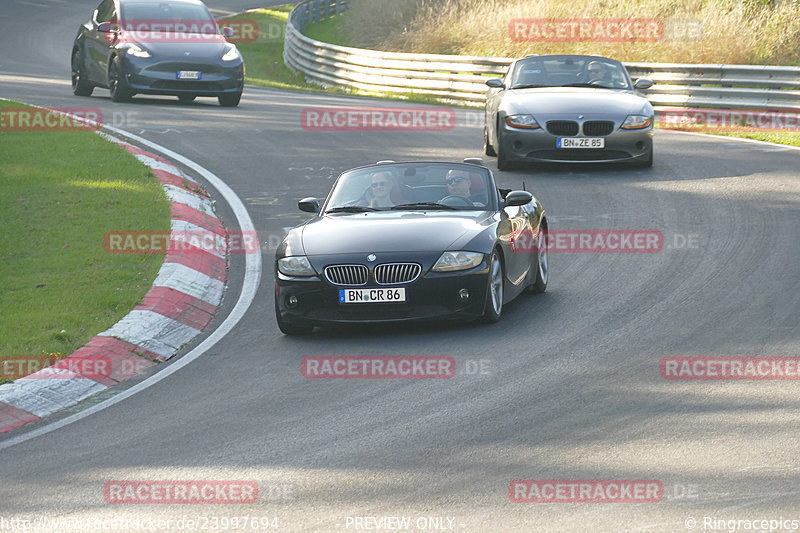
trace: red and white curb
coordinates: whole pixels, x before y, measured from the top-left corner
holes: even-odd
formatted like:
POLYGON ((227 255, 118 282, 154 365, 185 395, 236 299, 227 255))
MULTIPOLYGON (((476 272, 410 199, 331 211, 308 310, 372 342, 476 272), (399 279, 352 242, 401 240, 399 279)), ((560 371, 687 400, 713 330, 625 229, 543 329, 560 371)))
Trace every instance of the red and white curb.
MULTIPOLYGON (((141 372, 146 369, 175 355, 179 349, 206 328, 221 302, 227 274, 227 251, 192 249, 169 250, 152 287, 145 296, 142 303, 112 327, 96 336, 57 366, 66 365, 63 369, 49 368, 0 386, 0 433, 6 432, 77 403, 141 372), (100 377, 94 372, 90 377, 74 370, 93 367, 85 362, 99 359, 111 365, 100 377)), ((224 241, 226 232, 220 220, 214 213, 213 203, 200 185, 163 158, 100 132, 105 137, 120 145, 151 169, 162 185, 171 203, 171 229, 173 233, 189 231, 212 232, 224 241)))

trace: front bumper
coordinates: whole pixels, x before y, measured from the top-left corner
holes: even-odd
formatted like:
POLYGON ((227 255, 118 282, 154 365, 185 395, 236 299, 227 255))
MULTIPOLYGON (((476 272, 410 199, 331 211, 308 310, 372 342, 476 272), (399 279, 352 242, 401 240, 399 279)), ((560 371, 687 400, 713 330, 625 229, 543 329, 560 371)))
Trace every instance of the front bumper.
POLYGON ((178 61, 171 59, 143 58, 133 58, 126 54, 122 60, 127 83, 132 91, 143 94, 172 95, 216 96, 242 92, 244 84, 244 63, 240 60, 230 62, 194 61, 178 61), (178 71, 200 71, 201 79, 178 79, 177 75, 178 71))
POLYGON ((481 265, 465 271, 450 273, 426 272, 411 283, 391 286, 406 288, 406 301, 401 303, 339 303, 339 290, 350 288, 387 288, 372 282, 357 287, 333 285, 323 278, 289 278, 275 270, 275 288, 276 308, 285 322, 306 325, 326 325, 346 323, 372 323, 433 320, 463 317, 476 318, 482 316, 486 299, 489 273, 488 263, 484 260, 481 265), (470 297, 464 301, 459 295, 460 289, 467 289, 470 297), (290 297, 295 297, 297 301, 293 306, 289 302, 290 297))
POLYGON ((556 148, 557 136, 551 134, 544 129, 531 130, 514 128, 504 124, 502 137, 508 161, 528 161, 562 163, 632 162, 643 161, 649 158, 653 148, 653 133, 652 126, 644 130, 616 130, 604 137, 606 146, 601 149, 556 148))

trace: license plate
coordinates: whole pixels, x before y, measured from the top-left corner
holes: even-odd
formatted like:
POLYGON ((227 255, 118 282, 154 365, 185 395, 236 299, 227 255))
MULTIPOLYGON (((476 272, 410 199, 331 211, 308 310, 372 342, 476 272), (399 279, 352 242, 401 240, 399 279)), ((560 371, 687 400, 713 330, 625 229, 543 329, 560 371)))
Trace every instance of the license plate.
POLYGON ((406 302, 406 297, 405 288, 382 288, 378 289, 339 289, 339 303, 381 303, 406 302))
POLYGON ((201 79, 201 71, 177 71, 177 79, 201 79))
POLYGON ((604 148, 604 138, 574 137, 568 138, 557 138, 557 148, 604 148))

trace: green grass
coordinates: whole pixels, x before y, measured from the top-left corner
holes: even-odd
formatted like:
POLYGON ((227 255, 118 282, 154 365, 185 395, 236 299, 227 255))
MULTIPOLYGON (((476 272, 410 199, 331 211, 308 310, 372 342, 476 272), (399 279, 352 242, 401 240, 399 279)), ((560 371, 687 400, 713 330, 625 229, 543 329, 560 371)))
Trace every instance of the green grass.
POLYGON ((800 133, 796 132, 737 132, 733 133, 714 133, 720 135, 752 139, 774 143, 800 147, 800 133))
POLYGON ((344 46, 350 46, 350 40, 345 32, 344 25, 346 14, 342 13, 322 20, 317 23, 311 23, 307 24, 303 31, 303 34, 313 39, 324 42, 344 46))
MULTIPOLYGON (((168 230, 170 226, 169 203, 160 185, 149 169, 122 148, 103 139, 92 131, 1 131, 0 136, 0 223, 5 237, 0 242, 0 355, 70 354, 97 334, 110 327, 137 305, 150 287, 163 261, 163 254, 109 254, 104 250, 103 237, 108 230, 168 230)), ((20 108, 22 104, 0 101, 0 112, 7 107, 20 108)))
MULTIPOLYGON (((261 9, 232 17, 232 19, 244 19, 256 21, 264 33, 273 36, 279 31, 281 38, 260 39, 253 43, 238 43, 237 46, 245 59, 246 69, 246 83, 258 86, 323 93, 331 93, 344 95, 373 96, 419 103, 441 104, 435 97, 406 93, 392 94, 340 88, 326 88, 306 82, 303 75, 293 71, 286 66, 283 60, 283 36, 288 14, 295 5, 291 4, 261 9)), ((343 15, 319 22, 318 24, 308 24, 303 33, 321 41, 330 38, 344 40, 340 31, 343 15)))
POLYGON ((285 66, 282 55, 283 51, 283 38, 284 30, 289 13, 294 5, 285 5, 266 9, 262 9, 233 17, 232 19, 246 19, 256 21, 262 30, 272 36, 275 32, 266 30, 279 27, 280 38, 260 39, 253 43, 242 43, 236 44, 245 59, 246 71, 246 83, 261 86, 299 90, 309 90, 313 87, 306 84, 302 75, 294 72, 285 66))

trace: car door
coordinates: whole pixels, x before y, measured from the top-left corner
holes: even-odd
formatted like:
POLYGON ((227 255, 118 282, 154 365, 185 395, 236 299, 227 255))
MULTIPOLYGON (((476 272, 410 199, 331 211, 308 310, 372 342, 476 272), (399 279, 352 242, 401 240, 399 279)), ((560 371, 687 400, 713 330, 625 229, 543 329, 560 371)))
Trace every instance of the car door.
MULTIPOLYGON (((521 206, 508 206, 503 199, 510 191, 506 189, 493 189, 497 195, 499 222, 497 228, 497 238, 502 249, 504 260, 505 277, 510 282, 521 289, 524 285, 530 266, 532 249, 529 244, 531 240, 535 226, 531 225, 531 212, 533 208, 533 203, 526 204, 521 206)), ((519 292, 516 290, 507 290, 507 297, 512 298, 519 292)))
POLYGON ((97 29, 101 22, 109 22, 113 23, 117 21, 117 14, 114 0, 103 0, 94 12, 86 33, 85 48, 85 64, 92 81, 107 86, 107 73, 108 59, 115 42, 116 33, 101 32, 97 29))

